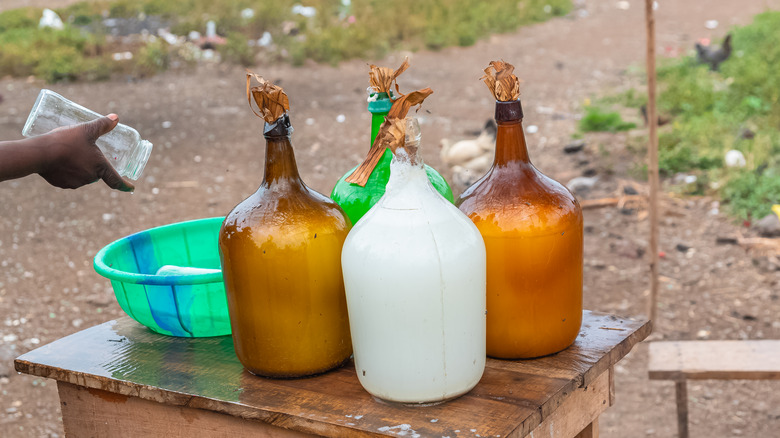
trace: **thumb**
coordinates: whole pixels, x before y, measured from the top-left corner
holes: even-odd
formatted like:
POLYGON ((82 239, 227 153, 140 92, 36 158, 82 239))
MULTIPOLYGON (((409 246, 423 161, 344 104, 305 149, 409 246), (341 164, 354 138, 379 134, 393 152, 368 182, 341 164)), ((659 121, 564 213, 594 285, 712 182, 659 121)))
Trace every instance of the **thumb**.
POLYGON ((99 172, 99 176, 110 188, 126 192, 131 192, 135 189, 134 185, 127 180, 121 177, 117 172, 110 164, 106 163, 99 172))
POLYGON ((97 140, 97 138, 109 132, 115 128, 118 123, 118 116, 112 113, 107 116, 99 118, 89 122, 87 122, 82 125, 89 140, 93 142, 97 140))

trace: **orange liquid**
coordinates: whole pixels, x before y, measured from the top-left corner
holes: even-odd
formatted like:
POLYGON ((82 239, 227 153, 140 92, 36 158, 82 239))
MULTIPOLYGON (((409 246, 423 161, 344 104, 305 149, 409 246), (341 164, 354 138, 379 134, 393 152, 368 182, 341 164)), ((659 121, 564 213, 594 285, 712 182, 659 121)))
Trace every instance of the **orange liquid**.
POLYGON ((571 345, 578 335, 582 318, 583 220, 579 204, 566 188, 539 172, 529 161, 520 122, 503 123, 499 120, 495 164, 486 175, 462 194, 458 201, 459 208, 470 217, 482 234, 486 246, 487 266, 487 354, 493 357, 511 359, 538 357, 555 353, 571 345))
POLYGON ((547 234, 517 230, 503 232, 488 222, 475 222, 485 241, 487 257, 487 351, 490 356, 502 358, 530 358, 550 354, 564 349, 574 341, 579 331, 582 313, 582 223, 554 230, 547 234))
POLYGON ((236 354, 243 365, 252 373, 272 377, 297 377, 321 373, 345 363, 352 351, 341 265, 341 250, 350 226, 341 209, 331 200, 305 186, 298 176, 289 143, 274 152, 269 141, 269 152, 273 157, 266 164, 266 179, 257 192, 238 205, 226 218, 219 239, 223 270, 236 354), (283 154, 289 148, 289 157, 283 154))

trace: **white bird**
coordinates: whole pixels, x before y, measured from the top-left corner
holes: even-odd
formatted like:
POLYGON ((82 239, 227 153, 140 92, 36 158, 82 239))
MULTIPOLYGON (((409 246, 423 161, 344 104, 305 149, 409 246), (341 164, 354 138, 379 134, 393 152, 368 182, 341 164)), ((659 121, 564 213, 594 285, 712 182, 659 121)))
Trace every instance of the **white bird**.
POLYGON ((469 161, 462 166, 458 165, 452 167, 453 181, 460 187, 465 189, 473 184, 489 170, 493 163, 493 158, 492 154, 484 154, 469 161))
POLYGON ((495 147, 496 129, 495 123, 492 119, 487 122, 477 138, 458 141, 453 143, 448 139, 442 139, 440 143, 441 148, 440 153, 441 161, 451 167, 456 166, 463 166, 473 160, 486 154, 491 154, 495 147))
POLYGON ((732 149, 728 151, 725 155, 725 159, 724 160, 727 167, 746 167, 746 159, 744 155, 743 155, 741 151, 732 149))
POLYGON ((464 189, 471 185, 487 172, 493 161, 493 152, 495 148, 496 128, 495 123, 491 118, 476 138, 463 140, 453 143, 448 139, 442 139, 440 144, 441 148, 440 153, 441 161, 452 168, 452 179, 455 186, 464 189))

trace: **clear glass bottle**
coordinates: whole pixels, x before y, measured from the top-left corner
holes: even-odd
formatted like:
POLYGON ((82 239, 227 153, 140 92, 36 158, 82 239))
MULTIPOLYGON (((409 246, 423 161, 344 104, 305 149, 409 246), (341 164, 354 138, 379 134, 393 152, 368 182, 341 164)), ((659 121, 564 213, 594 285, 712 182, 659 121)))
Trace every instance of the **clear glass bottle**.
POLYGON ((583 218, 581 209, 576 199, 564 186, 541 173, 530 161, 522 126, 523 115, 520 100, 504 102, 497 100, 495 114, 497 129, 495 159, 491 170, 458 198, 457 205, 475 224, 484 238, 487 254, 487 354, 492 357, 509 359, 530 358, 548 355, 564 349, 573 343, 580 329, 582 314, 583 218))
POLYGON ((431 186, 418 151, 420 134, 416 119, 407 118, 405 145, 397 149, 390 165, 391 171, 385 194, 351 231, 343 247, 342 260, 357 374, 363 388, 378 398, 401 403, 428 403, 444 401, 466 393, 477 384, 484 371, 485 358, 485 249, 481 236, 472 222, 431 186))
MULTIPOLYGON (((340 205, 354 225, 383 195, 390 176, 390 163, 394 154, 387 148, 364 186, 345 181, 359 167, 356 166, 343 175, 337 182, 332 191, 331 198, 340 205)), ((368 111, 372 113, 371 144, 374 142, 380 127, 384 121, 392 105, 392 101, 387 93, 371 93, 368 102, 368 111)), ((434 188, 450 202, 454 202, 452 191, 445 179, 432 167, 425 165, 425 171, 434 188)))
POLYGON ((264 179, 256 192, 233 209, 224 221, 219 238, 220 253, 236 354, 248 371, 261 376, 287 378, 318 374, 339 366, 349 359, 352 352, 341 264, 341 250, 350 227, 349 221, 335 202, 306 186, 299 175, 291 142, 292 127, 286 114, 272 124, 267 123, 264 133, 266 148, 264 179))
MULTIPOLYGON (((45 134, 56 128, 92 121, 103 116, 95 112, 71 101, 48 89, 42 89, 29 115, 22 132, 23 137, 31 137, 45 134)), ((110 132, 98 138, 96 144, 108 160, 121 176, 136 180, 140 177, 151 153, 153 145, 148 140, 143 140, 135 129, 120 123, 110 132)))

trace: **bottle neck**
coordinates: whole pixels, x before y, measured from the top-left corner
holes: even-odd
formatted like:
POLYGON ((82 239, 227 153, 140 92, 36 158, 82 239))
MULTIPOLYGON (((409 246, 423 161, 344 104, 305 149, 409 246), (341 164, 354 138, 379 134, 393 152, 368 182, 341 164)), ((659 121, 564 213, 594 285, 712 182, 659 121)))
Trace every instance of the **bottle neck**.
POLYGON ((368 101, 368 111, 372 114, 371 131, 370 143, 369 147, 373 144, 381 126, 384 122, 392 105, 392 101, 387 93, 378 93, 370 97, 374 98, 376 99, 368 101))
POLYGON ((388 113, 389 112, 372 112, 371 135, 371 142, 369 148, 374 142, 382 124, 383 124, 388 113))
POLYGON ((496 102, 495 118, 497 123, 496 144, 494 167, 500 167, 511 163, 518 162, 530 163, 526 142, 522 125, 523 115, 520 100, 508 102, 496 102))
POLYGON ((497 122, 496 147, 494 165, 501 166, 509 164, 513 162, 521 162, 530 163, 530 159, 528 153, 521 120, 517 120, 506 122, 497 122))
POLYGON ((266 142, 265 171, 263 182, 264 186, 281 183, 286 183, 296 185, 303 185, 302 181, 298 172, 297 166, 291 142, 290 136, 265 136, 266 142))
POLYGON ((422 160, 418 154, 418 147, 406 144, 402 147, 398 147, 393 155, 390 165, 390 176, 386 187, 387 193, 406 187, 410 188, 415 187, 419 189, 429 184, 428 178, 422 160))
POLYGON ((419 140, 415 142, 406 142, 403 147, 399 147, 394 155, 394 160, 399 163, 405 163, 405 165, 415 168, 424 168, 424 164, 419 149, 419 140))

